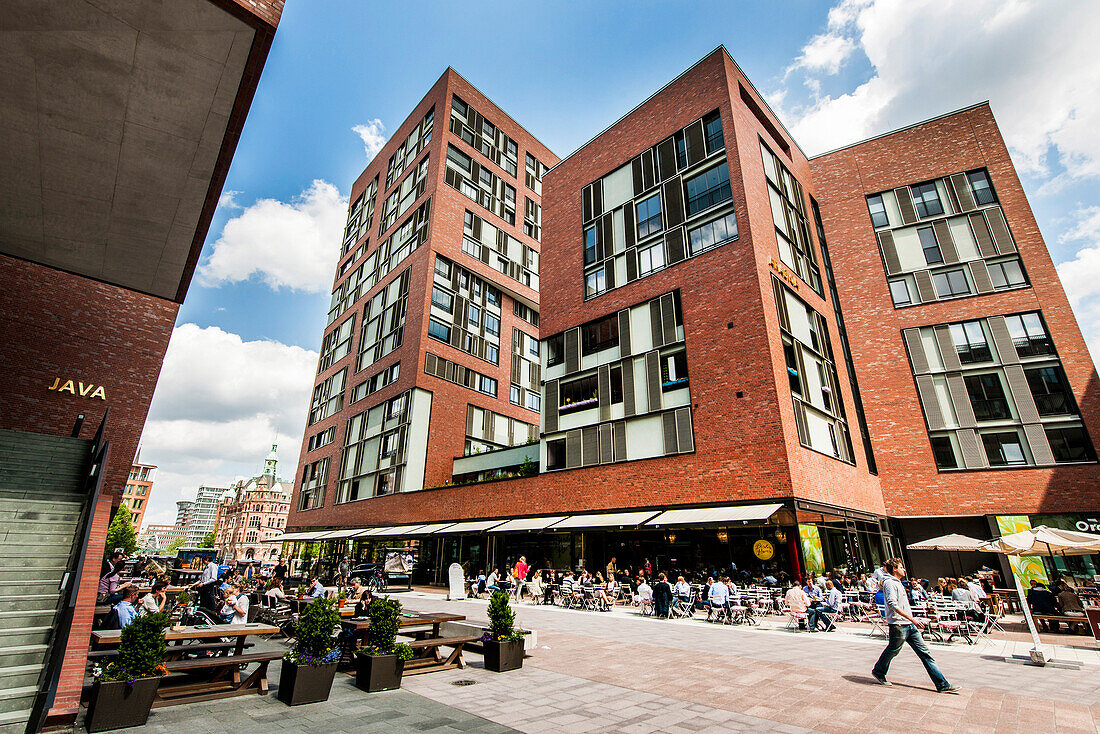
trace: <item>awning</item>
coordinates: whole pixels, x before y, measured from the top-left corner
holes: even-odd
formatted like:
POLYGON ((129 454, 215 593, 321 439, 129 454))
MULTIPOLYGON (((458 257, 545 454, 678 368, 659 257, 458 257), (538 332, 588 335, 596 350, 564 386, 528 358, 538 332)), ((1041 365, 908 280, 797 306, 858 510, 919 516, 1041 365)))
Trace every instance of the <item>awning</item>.
POLYGON ((412 536, 424 535, 434 533, 440 531, 453 525, 455 523, 448 522, 443 523, 438 523, 423 525, 409 531, 405 534, 412 536))
POLYGON ((459 522, 440 529, 433 532, 442 534, 479 532, 494 528, 504 522, 504 520, 490 520, 459 522))
POLYGON ((303 531, 301 532, 287 533, 273 540, 272 542, 288 542, 312 540, 326 531, 303 531))
POLYGON ((731 506, 670 510, 661 513, 645 524, 650 526, 690 525, 699 524, 731 523, 766 520, 783 506, 779 502, 770 504, 731 506))
POLYGON ((377 535, 387 530, 391 530, 394 526, 385 526, 381 527, 376 527, 363 530, 357 533, 354 537, 361 537, 377 535))
POLYGON ((570 516, 552 526, 549 530, 582 529, 612 527, 634 527, 658 514, 658 511, 644 511, 640 512, 620 512, 570 516))
POLYGON ((409 534, 411 531, 420 529, 424 525, 410 525, 406 526, 399 526, 383 528, 378 532, 371 534, 376 537, 381 536, 397 536, 409 534))
POLYGON ((491 532, 496 533, 500 532, 521 531, 532 531, 541 530, 560 521, 567 519, 566 516, 554 516, 552 517, 520 518, 509 520, 493 528, 491 532))
POLYGON ((329 540, 344 539, 352 537, 358 534, 364 530, 364 528, 346 528, 344 529, 334 530, 322 535, 318 535, 315 539, 329 541, 329 540))

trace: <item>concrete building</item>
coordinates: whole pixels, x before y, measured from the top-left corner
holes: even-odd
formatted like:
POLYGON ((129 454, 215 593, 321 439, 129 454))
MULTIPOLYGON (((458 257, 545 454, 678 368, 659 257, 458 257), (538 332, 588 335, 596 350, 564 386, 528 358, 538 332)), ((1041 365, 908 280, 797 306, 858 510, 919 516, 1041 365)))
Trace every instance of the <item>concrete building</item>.
POLYGON ((122 493, 121 506, 126 506, 133 515, 132 519, 135 530, 141 531, 144 514, 149 504, 157 466, 142 464, 135 462, 132 466, 122 493))
POLYGON ((197 489, 195 502, 190 509, 186 526, 186 545, 191 548, 200 546, 204 537, 215 530, 216 521, 218 513, 218 506, 223 497, 230 491, 228 487, 218 487, 202 485, 197 489))
POLYGON ((76 0, 14 0, 5 5, 5 23, 0 35, 5 71, 0 87, 0 166, 6 172, 0 204, 0 400, 0 471, 20 477, 0 490, 0 510, 8 522, 52 514, 57 532, 7 540, 0 548, 0 581, 19 590, 0 592, 0 613, 21 611, 44 621, 9 625, 0 644, 3 660, 19 659, 17 667, 0 662, 6 695, 0 725, 11 728, 69 723, 78 713, 104 541, 113 509, 120 504, 178 308, 188 288, 282 10, 282 0, 182 0, 170 3, 89 3, 76 0), (27 608, 22 595, 33 587, 37 606, 27 608), (59 590, 62 580, 79 580, 79 585, 59 590))
MULTIPOLYGON (((298 479, 287 540, 352 540, 358 554, 397 541, 415 549, 425 578, 436 578, 451 561, 498 567, 522 553, 539 563, 597 568, 616 555, 619 565, 701 570, 735 565, 752 573, 874 567, 909 542, 953 530, 989 537, 1035 519, 1073 525, 1100 504, 1099 475, 1091 440, 1098 417, 1093 366, 987 105, 981 105, 810 160, 724 48, 717 49, 549 170, 542 179, 540 313, 537 373, 542 391, 537 475, 485 482, 535 462, 535 447, 480 446, 486 409, 468 389, 442 417, 435 410, 443 385, 429 381, 433 411, 408 434, 456 451, 431 458, 437 472, 450 462, 452 486, 405 484, 386 492, 350 497, 340 488, 347 475, 308 471, 298 479), (485 453, 458 452, 459 437, 485 453)), ((468 225, 463 227, 464 253, 437 252, 432 280, 440 289, 481 253, 468 225)), ((416 371, 464 379, 471 364, 430 346, 416 371)), ((361 460, 354 425, 332 433, 331 463, 361 460)), ((442 312, 453 305, 444 292, 425 308, 429 334, 451 341, 442 312)), ((467 152, 450 141, 445 183, 463 188, 467 152)), ((457 217, 432 221, 431 241, 459 242, 457 217)), ((913 558, 917 573, 934 574, 948 561, 939 556, 913 558)), ((489 103, 452 89, 451 111, 489 103)), ((362 414, 366 423, 388 428, 384 412, 362 414)), ((1095 571, 1095 558, 1070 568, 1083 575, 1095 571)), ((461 114, 449 129, 464 132, 461 114)))
POLYGON ((166 525, 150 524, 145 529, 143 533, 139 538, 139 546, 145 553, 165 553, 168 546, 177 539, 186 537, 185 531, 173 525, 166 525))
POLYGON ((265 460, 263 471, 260 475, 236 482, 222 497, 217 509, 215 545, 224 564, 239 561, 260 561, 274 564, 280 555, 281 544, 272 540, 282 535, 285 529, 293 487, 292 482, 277 477, 277 446, 273 445, 270 453, 265 460))
POLYGON ((194 501, 186 500, 177 501, 177 516, 174 523, 174 527, 178 529, 186 529, 189 524, 194 505, 194 501))

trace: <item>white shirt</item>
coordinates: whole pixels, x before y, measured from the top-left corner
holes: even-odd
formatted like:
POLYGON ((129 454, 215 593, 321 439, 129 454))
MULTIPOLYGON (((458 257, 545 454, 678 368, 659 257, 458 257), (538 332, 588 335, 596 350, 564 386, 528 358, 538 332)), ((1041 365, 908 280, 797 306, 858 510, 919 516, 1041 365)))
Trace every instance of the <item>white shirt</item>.
POLYGON ((486 580, 486 588, 498 585, 499 577, 495 572, 490 573, 486 580))
POLYGON ((211 560, 204 569, 200 579, 200 584, 204 585, 217 579, 218 577, 219 566, 211 560))
POLYGON ((826 591, 827 597, 826 604, 831 608, 838 611, 841 609, 843 602, 843 594, 835 587, 826 591))
POLYGON ((282 588, 277 587, 273 587, 266 592, 266 595, 279 599, 285 599, 285 593, 282 588))
POLYGON ((226 608, 234 614, 230 622, 232 624, 245 624, 247 621, 247 616, 249 604, 248 597, 242 593, 237 596, 227 599, 226 608))
POLYGON ((678 582, 675 586, 675 592, 677 596, 686 597, 691 597, 691 588, 689 584, 685 581, 686 582, 678 582))
POLYGON ((974 594, 976 599, 982 599, 988 597, 982 586, 978 582, 972 581, 967 584, 967 588, 974 594))
POLYGON ((652 601, 652 587, 647 583, 644 582, 637 587, 638 597, 639 601, 652 601))
POLYGON ((158 613, 160 610, 158 601, 152 593, 146 593, 142 599, 139 610, 139 615, 158 613))
POLYGON ((711 585, 709 593, 709 600, 712 605, 717 606, 722 606, 728 603, 729 597, 729 589, 723 582, 716 582, 711 585))

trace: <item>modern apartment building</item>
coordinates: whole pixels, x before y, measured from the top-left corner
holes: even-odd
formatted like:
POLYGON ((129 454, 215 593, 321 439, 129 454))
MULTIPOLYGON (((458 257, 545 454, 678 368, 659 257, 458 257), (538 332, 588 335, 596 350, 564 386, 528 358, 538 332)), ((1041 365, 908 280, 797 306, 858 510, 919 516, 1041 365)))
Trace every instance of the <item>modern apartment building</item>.
POLYGON ((219 502, 229 491, 229 487, 218 487, 202 485, 196 490, 196 498, 189 511, 186 535, 186 545, 191 548, 200 546, 204 537, 215 530, 219 502))
MULTIPOLYGON (((429 579, 455 560, 476 570, 523 554, 541 564, 600 567, 612 556, 632 568, 648 559, 661 568, 712 569, 734 564, 756 573, 843 567, 868 569, 912 541, 955 530, 987 537, 1042 513, 1044 521, 1073 524, 1100 504, 1094 448, 1096 374, 989 110, 983 105, 809 160, 725 50, 719 48, 550 169, 542 179, 539 345, 512 350, 512 373, 542 389, 536 474, 486 482, 536 457, 494 418, 495 443, 489 443, 483 403, 440 417, 435 408, 407 433, 425 430, 428 444, 456 449, 432 458, 452 481, 399 486, 333 513, 301 511, 315 496, 340 492, 340 478, 303 474, 285 540, 351 542, 354 552, 399 541, 416 550, 429 579)), ((422 370, 432 375, 455 375, 453 304, 466 298, 449 267, 469 262, 444 250, 430 278, 437 293, 424 308, 428 341, 422 370)), ((444 186, 466 187, 468 150, 449 140, 444 186)), ((463 227, 465 256, 479 257, 486 218, 470 209, 463 227)), ((921 573, 938 571, 943 558, 923 557, 921 573)), ((459 240, 435 222, 432 237, 459 240)), ((494 204, 491 175, 482 193, 494 204)), ((389 431, 385 412, 373 424, 389 431)), ((424 119, 424 102, 409 120, 424 119)))
POLYGON ((454 71, 448 68, 354 184, 299 465, 295 511, 299 523, 331 527, 371 515, 374 499, 450 484, 456 457, 529 444, 527 454, 536 455, 541 391, 539 362, 539 300, 542 175, 558 158, 454 71))
POLYGON ((122 493, 121 506, 126 506, 132 515, 132 522, 135 529, 140 531, 144 515, 149 503, 157 466, 143 464, 135 462, 132 466, 122 493))

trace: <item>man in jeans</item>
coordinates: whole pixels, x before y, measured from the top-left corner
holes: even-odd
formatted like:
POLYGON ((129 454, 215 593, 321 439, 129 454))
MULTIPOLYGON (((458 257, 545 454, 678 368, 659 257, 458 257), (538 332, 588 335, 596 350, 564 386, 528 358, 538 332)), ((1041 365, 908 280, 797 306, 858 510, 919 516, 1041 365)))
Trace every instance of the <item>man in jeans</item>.
POLYGON ((959 689, 949 683, 936 665, 919 631, 924 625, 912 615, 905 589, 900 580, 905 577, 905 569, 899 558, 885 561, 883 568, 888 575, 884 579, 883 589, 886 612, 885 618, 889 629, 889 642, 873 669, 872 674, 881 685, 892 685, 886 678, 890 663, 906 642, 911 646, 924 665, 938 692, 956 694, 959 689))

